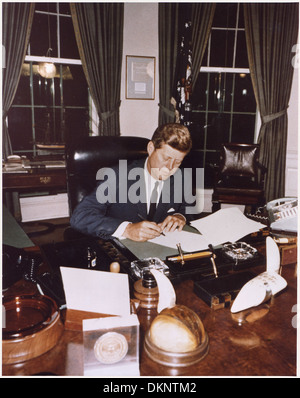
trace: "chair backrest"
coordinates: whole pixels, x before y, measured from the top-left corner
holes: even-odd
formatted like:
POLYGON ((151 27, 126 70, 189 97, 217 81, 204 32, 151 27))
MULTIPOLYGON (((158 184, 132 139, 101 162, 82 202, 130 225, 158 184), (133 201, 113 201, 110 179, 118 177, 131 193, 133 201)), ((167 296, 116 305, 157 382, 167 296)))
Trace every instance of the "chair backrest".
POLYGON ((97 183, 96 176, 99 169, 112 166, 118 163, 120 159, 131 160, 138 159, 147 156, 147 144, 149 140, 143 137, 121 136, 114 137, 110 136, 91 136, 84 137, 79 140, 68 143, 65 150, 66 160, 67 185, 70 215, 71 215, 76 206, 84 197, 95 189, 97 183))
POLYGON ((257 179, 258 171, 258 166, 259 144, 247 144, 231 143, 227 143, 222 145, 220 157, 220 165, 219 172, 221 176, 235 176, 252 178, 257 179))

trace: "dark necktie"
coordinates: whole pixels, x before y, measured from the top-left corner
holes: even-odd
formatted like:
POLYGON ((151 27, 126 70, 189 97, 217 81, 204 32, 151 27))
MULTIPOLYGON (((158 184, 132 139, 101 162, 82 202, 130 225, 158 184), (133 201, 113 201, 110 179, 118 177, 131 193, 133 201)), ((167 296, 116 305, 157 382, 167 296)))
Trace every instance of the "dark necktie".
POLYGON ((158 186, 159 182, 157 181, 156 180, 152 193, 151 192, 150 203, 149 211, 148 213, 147 220, 152 221, 154 217, 156 211, 158 194, 158 186))

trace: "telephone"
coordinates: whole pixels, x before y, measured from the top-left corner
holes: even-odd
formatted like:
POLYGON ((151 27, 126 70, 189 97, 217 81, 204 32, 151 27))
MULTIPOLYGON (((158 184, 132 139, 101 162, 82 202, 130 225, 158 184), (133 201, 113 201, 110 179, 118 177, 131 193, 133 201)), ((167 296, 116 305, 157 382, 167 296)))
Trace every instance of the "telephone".
POLYGON ((289 232, 297 233, 298 206, 298 198, 289 197, 285 198, 281 198, 267 202, 266 209, 268 213, 270 224, 270 228, 273 230, 289 232))

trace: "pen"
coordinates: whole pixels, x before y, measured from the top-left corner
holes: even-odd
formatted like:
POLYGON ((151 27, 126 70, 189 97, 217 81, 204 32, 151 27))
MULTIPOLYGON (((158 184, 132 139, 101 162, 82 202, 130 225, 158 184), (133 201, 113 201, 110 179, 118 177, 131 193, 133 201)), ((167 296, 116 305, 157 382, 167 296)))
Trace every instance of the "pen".
MULTIPOLYGON (((209 251, 202 251, 204 252, 190 253, 181 255, 183 256, 183 260, 187 261, 190 260, 202 258, 211 257, 212 255, 213 254, 209 251)), ((182 260, 181 256, 176 256, 172 257, 167 257, 168 261, 176 262, 182 260)))
MULTIPOLYGON (((138 213, 138 217, 143 221, 147 221, 145 217, 144 217, 138 213)), ((164 236, 166 235, 162 232, 159 234, 164 236)))
POLYGON ((213 270, 216 278, 218 278, 217 268, 214 260, 215 256, 213 247, 210 243, 208 246, 211 251, 212 255, 210 259, 212 264, 213 270))
POLYGON ((181 244, 179 243, 177 244, 176 245, 178 249, 179 255, 180 253, 181 264, 184 265, 185 263, 184 256, 182 251, 181 244))

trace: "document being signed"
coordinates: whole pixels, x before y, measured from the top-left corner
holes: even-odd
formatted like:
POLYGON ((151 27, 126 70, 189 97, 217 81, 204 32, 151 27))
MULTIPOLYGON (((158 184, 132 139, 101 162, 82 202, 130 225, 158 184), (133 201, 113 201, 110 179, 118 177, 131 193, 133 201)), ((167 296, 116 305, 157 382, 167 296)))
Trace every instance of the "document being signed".
POLYGON ((198 251, 207 249, 209 244, 216 246, 228 242, 235 242, 247 235, 258 231, 266 226, 263 224, 249 219, 243 214, 239 208, 235 207, 229 207, 231 208, 222 209, 210 215, 191 222, 191 226, 195 228, 200 234, 186 231, 166 233, 165 236, 161 235, 150 242, 176 249, 178 243, 180 243, 183 251, 188 252, 198 251))
POLYGON ((238 207, 231 207, 230 208, 222 209, 208 216, 191 222, 191 225, 199 231, 205 237, 207 241, 214 246, 228 242, 235 242, 249 234, 256 232, 266 227, 264 224, 251 220, 244 215, 238 207))

